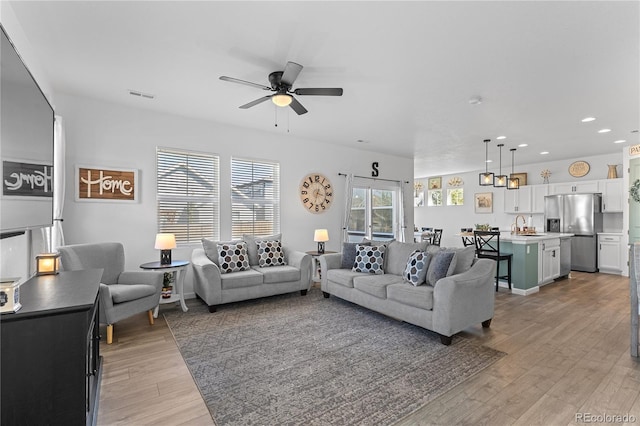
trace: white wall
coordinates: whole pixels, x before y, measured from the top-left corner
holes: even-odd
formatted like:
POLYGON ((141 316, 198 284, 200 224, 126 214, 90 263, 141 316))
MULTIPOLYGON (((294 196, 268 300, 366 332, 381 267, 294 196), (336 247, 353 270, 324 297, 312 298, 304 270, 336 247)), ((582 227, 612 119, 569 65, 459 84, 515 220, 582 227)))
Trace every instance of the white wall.
MULTIPOLYGON (((463 181, 465 204, 460 206, 414 207, 414 213, 415 224, 418 228, 423 227, 443 228, 442 246, 461 246, 461 239, 455 234, 460 232, 460 228, 488 223, 492 226, 496 226, 503 230, 510 230, 511 225, 515 220, 516 215, 504 213, 504 193, 508 190, 491 187, 485 187, 478 185, 478 175, 483 169, 478 171, 442 176, 442 183, 445 195, 448 187, 447 181, 454 176, 462 177, 463 181), (493 214, 475 214, 473 205, 474 193, 493 192, 493 214)), ((547 169, 551 170, 550 183, 573 182, 603 179, 607 178, 608 164, 618 164, 618 176, 623 177, 622 152, 613 154, 590 157, 581 157, 574 160, 566 160, 520 166, 515 167, 516 173, 527 173, 527 184, 541 184, 543 180, 539 175, 542 170, 547 169), (582 160, 590 163, 590 172, 582 178, 573 178, 568 171, 569 165, 575 160, 582 160)), ((622 228, 622 214, 605 214, 603 227, 608 231, 615 231, 620 232, 622 228)), ((533 226, 539 229, 544 229, 543 214, 533 214, 533 226)), ((426 189, 427 177, 423 177, 415 180, 422 181, 426 189)), ((503 163, 503 173, 508 174, 510 170, 510 162, 507 170, 503 163)), ((482 165, 482 158, 478 163, 482 165)))
MULTIPOLYGON (((128 269, 137 269, 140 264, 158 259, 160 254, 153 247, 157 229, 155 187, 155 155, 157 146, 178 148, 214 153, 220 155, 221 205, 221 240, 230 239, 230 162, 232 156, 279 161, 281 177, 281 228, 285 245, 300 251, 314 250, 313 231, 317 228, 328 228, 330 240, 326 245, 327 250, 340 251, 341 226, 345 179, 338 172, 351 172, 358 175, 370 176, 372 162, 379 162, 380 178, 413 181, 413 159, 362 151, 359 146, 348 148, 295 137, 295 132, 278 134, 239 128, 216 123, 156 113, 74 96, 57 94, 57 113, 64 118, 66 127, 66 195, 63 226, 67 244, 102 241, 119 241, 124 243, 128 269), (139 202, 130 204, 107 202, 75 201, 74 175, 76 165, 91 165, 116 168, 133 168, 139 170, 139 202), (298 187, 301 179, 309 172, 320 172, 330 178, 335 188, 334 204, 325 214, 310 214, 303 208, 298 195, 298 187)), ((173 259, 189 259, 192 247, 174 249, 173 259)), ((409 225, 413 222, 412 198, 409 187, 405 199, 409 225)), ((186 293, 192 292, 192 287, 189 281, 186 293)))

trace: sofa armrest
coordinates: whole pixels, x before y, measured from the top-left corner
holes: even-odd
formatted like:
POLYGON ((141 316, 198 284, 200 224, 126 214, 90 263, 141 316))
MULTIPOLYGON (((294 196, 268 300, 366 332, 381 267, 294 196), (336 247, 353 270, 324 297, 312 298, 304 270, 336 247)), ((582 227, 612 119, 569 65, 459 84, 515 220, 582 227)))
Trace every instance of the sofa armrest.
POLYGON ((193 280, 194 292, 205 301, 208 306, 219 305, 222 301, 222 294, 221 275, 219 267, 207 257, 203 249, 198 248, 193 250, 191 257, 191 262, 194 275, 193 280))
POLYGON ((333 269, 340 269, 342 264, 342 257, 341 253, 331 253, 319 256, 321 275, 321 287, 322 291, 328 292, 327 288, 327 271, 333 269))
POLYGON ((302 252, 294 250, 288 250, 284 248, 285 261, 287 265, 295 267, 301 270, 301 283, 308 283, 309 287, 307 289, 311 286, 312 269, 312 258, 309 254, 302 252))
POLYGON ((496 262, 489 259, 478 259, 469 270, 463 273, 442 278, 434 286, 433 326, 435 331, 446 336, 450 336, 468 327, 473 324, 492 319, 494 312, 495 292, 494 288, 496 268, 496 262))

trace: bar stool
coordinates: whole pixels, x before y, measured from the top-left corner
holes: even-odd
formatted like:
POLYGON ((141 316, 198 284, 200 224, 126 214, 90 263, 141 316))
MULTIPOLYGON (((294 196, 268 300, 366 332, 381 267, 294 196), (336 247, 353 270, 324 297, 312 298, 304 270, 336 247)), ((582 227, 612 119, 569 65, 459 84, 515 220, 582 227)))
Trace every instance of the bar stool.
POLYGON ((470 246, 474 246, 475 244, 475 239, 473 236, 469 235, 462 235, 461 238, 462 238, 462 242, 464 247, 470 246))
POLYGON ((441 240, 443 229, 434 229, 433 231, 433 235, 431 239, 431 244, 433 245, 440 246, 441 244, 441 240))
POLYGON ((513 288, 511 282, 512 262, 512 254, 506 254, 500 253, 500 231, 474 231, 474 235, 476 251, 476 256, 479 258, 486 258, 495 260, 497 262, 496 273, 496 291, 498 291, 499 279, 507 279, 509 289, 513 288), (500 275, 500 261, 507 260, 507 275, 500 275))

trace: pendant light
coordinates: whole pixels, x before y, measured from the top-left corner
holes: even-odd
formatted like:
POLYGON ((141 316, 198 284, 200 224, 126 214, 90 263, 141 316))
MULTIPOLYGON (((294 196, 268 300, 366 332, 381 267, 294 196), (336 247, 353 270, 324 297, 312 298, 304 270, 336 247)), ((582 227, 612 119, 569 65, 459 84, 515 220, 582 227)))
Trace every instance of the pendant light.
POLYGON ((490 141, 490 139, 484 139, 485 147, 485 172, 479 174, 479 186, 489 186, 493 184, 494 175, 492 172, 488 172, 488 144, 490 141))
POLYGON ((501 166, 501 154, 502 148, 505 144, 498 144, 499 150, 499 175, 495 175, 494 177, 493 186, 496 187, 506 187, 507 185, 507 177, 506 175, 502 175, 501 166))
POLYGON ((517 148, 511 148, 510 150, 512 154, 512 169, 511 174, 509 177, 507 187, 508 190, 512 190, 519 189, 519 178, 515 177, 514 176, 514 156, 516 149, 517 148))

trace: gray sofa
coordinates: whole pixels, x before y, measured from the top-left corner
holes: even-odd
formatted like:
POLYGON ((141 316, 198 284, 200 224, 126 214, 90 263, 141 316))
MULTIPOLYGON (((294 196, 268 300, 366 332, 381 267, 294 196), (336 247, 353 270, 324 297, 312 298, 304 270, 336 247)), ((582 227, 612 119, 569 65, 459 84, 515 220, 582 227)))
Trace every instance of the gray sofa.
MULTIPOLYGON (((391 242, 386 248, 384 255, 384 274, 378 274, 355 272, 349 267, 349 259, 343 246, 343 253, 327 254, 320 257, 321 273, 321 288, 326 298, 332 295, 389 316, 427 329, 438 333, 443 344, 450 345, 453 335, 474 324, 481 323, 483 327, 488 328, 493 317, 495 292, 493 286, 495 275, 495 261, 487 259, 476 259, 472 247, 451 249, 427 245, 427 243, 409 243, 391 242), (442 251, 456 252, 447 271, 447 275, 430 284, 415 285, 405 280, 403 276, 408 260, 414 250, 421 250, 431 254, 431 259, 435 259, 437 252, 442 251), (343 266, 343 259, 348 260, 343 266)), ((432 260, 430 267, 436 265, 432 260)))
POLYGON ((219 242, 203 239, 203 249, 193 249, 191 260, 194 274, 194 290, 197 296, 207 304, 210 312, 215 312, 217 305, 297 291, 302 295, 306 294, 311 285, 312 267, 312 258, 308 254, 283 247, 285 265, 260 267, 256 246, 256 241, 273 240, 280 240, 280 235, 257 237, 250 235, 243 235, 243 240, 246 244, 248 251, 249 269, 235 272, 223 273, 224 269, 220 265, 217 248, 219 242))

